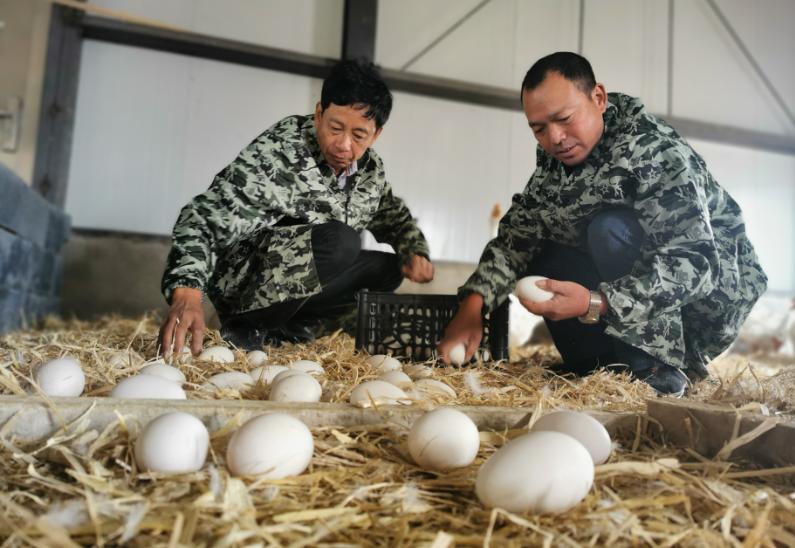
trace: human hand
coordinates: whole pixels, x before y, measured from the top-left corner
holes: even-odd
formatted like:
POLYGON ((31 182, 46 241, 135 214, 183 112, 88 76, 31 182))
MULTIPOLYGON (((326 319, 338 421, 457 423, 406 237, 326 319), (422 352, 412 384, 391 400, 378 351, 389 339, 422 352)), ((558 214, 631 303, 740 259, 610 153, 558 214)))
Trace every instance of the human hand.
POLYGON ((458 344, 465 344, 465 363, 469 361, 476 351, 482 338, 483 328, 482 324, 481 311, 483 304, 483 297, 477 293, 471 293, 462 301, 458 311, 446 328, 444 336, 437 346, 437 352, 441 360, 446 364, 450 364, 449 351, 458 344))
POLYGON ((519 298, 519 300, 525 307, 530 312, 555 321, 578 317, 584 315, 588 310, 590 302, 590 290, 578 283, 548 279, 539 281, 535 284, 540 288, 553 293, 553 297, 547 301, 535 302, 519 298))
POLYGON ((191 331, 191 351, 193 355, 198 354, 202 349, 205 326, 203 308, 201 303, 202 299, 202 293, 199 289, 187 288, 175 288, 172 298, 172 303, 167 316, 160 329, 159 338, 160 349, 164 357, 168 357, 174 352, 178 357, 182 352, 188 331, 191 331))
POLYGON ((420 255, 413 255, 406 264, 403 265, 401 269, 402 274, 408 279, 417 283, 426 283, 432 281, 434 276, 434 267, 430 260, 420 255))

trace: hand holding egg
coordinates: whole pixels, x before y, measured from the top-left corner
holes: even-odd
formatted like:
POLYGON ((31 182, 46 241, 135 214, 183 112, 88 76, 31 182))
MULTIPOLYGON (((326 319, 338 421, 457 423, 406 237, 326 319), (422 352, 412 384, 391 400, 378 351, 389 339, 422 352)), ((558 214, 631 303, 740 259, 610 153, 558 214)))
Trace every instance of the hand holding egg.
POLYGON ((517 284, 516 291, 522 305, 532 313, 554 321, 579 317, 587 312, 590 299, 590 290, 575 282, 553 280, 537 276, 529 276, 520 280, 517 284), (542 280, 545 282, 546 289, 539 288, 535 283, 542 280))
POLYGON ((549 280, 548 278, 541 276, 527 276, 519 280, 516 285, 516 295, 522 300, 538 303, 553 299, 554 293, 541 288, 537 284, 537 282, 549 280))
POLYGON ((466 360, 466 346, 462 343, 457 343, 448 353, 448 357, 450 361, 453 365, 459 366, 464 364, 466 360))

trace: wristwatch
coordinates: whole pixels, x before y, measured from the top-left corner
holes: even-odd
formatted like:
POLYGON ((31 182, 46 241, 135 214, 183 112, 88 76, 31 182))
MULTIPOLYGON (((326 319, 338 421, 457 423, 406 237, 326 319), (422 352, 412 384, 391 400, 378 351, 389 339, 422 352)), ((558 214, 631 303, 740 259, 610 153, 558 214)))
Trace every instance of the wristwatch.
POLYGON ((601 293, 597 291, 590 291, 590 297, 588 311, 583 315, 578 317, 579 321, 585 324, 595 324, 599 322, 600 316, 600 312, 603 301, 601 293))

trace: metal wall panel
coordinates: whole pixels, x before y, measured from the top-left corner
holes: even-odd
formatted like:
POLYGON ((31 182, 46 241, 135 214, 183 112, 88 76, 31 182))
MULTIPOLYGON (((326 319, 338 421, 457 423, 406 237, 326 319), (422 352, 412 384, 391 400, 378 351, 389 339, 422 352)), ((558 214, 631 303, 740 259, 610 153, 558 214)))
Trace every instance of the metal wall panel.
POLYGON ((169 234, 181 206, 209 185, 213 177, 262 131, 288 114, 311 112, 318 94, 318 81, 304 77, 134 48, 87 41, 84 46, 72 159, 67 193, 66 210, 73 215, 75 226, 156 234, 169 234))
POLYGON ((194 32, 310 54, 334 58, 339 58, 341 53, 343 11, 343 0, 127 0, 91 0, 91 4, 158 21, 194 32))
POLYGON ((512 157, 511 130, 513 120, 522 118, 520 113, 487 107, 480 107, 400 93, 396 93, 393 113, 375 147, 384 159, 388 177, 399 195, 405 198, 429 241, 433 258, 458 261, 477 261, 490 234, 489 215, 494 203, 508 204, 512 194, 523 189, 525 179, 513 180, 511 176, 512 157))

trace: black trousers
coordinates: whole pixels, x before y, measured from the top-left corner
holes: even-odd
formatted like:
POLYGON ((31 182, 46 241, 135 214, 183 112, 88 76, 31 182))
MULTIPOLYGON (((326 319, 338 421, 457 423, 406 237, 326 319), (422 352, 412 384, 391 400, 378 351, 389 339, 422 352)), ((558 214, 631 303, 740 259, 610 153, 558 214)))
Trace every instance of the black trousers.
POLYGON ((296 299, 278 303, 264 309, 252 311, 222 319, 222 323, 230 322, 250 324, 265 329, 269 329, 292 324, 309 324, 318 320, 337 317, 355 308, 355 296, 357 291, 364 288, 375 291, 394 291, 403 280, 396 254, 361 249, 360 235, 356 230, 339 221, 330 222, 313 227, 311 236, 314 262, 322 287, 322 292, 307 298, 296 299))
MULTIPOLYGON (((558 280, 575 282, 595 291, 601 282, 614 280, 630 273, 635 262, 640 255, 640 250, 646 236, 633 211, 625 208, 606 209, 595 215, 589 223, 581 249, 548 241, 544 243, 539 253, 530 264, 526 275, 539 275, 558 280)), ((576 318, 557 321, 544 319, 554 342, 563 359, 566 370, 583 375, 598 367, 617 362, 626 363, 636 372, 660 363, 643 351, 634 348, 604 333, 605 326, 602 322, 595 324, 583 324, 576 318)))

